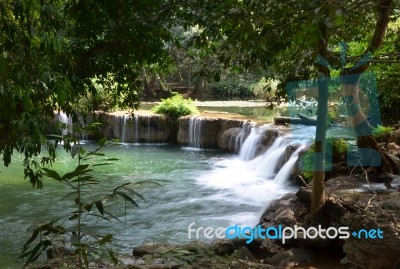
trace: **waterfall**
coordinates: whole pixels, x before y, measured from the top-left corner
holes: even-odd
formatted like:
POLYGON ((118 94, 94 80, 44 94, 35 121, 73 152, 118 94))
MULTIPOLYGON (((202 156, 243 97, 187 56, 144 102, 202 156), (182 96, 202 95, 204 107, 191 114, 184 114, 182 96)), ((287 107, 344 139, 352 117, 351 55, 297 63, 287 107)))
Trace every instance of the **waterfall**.
POLYGON ((244 142, 251 131, 253 127, 253 124, 249 121, 247 121, 242 124, 240 133, 239 134, 236 139, 235 144, 235 152, 239 152, 244 142))
POLYGON ((189 119, 189 145, 197 148, 201 148, 201 139, 202 123, 202 119, 194 117, 189 119))
POLYGON ((79 116, 78 120, 79 120, 82 130, 80 134, 81 141, 82 140, 88 140, 88 139, 85 128, 86 126, 85 121, 83 116, 81 116, 83 115, 79 116))
POLYGON ((147 117, 147 143, 150 143, 151 142, 150 135, 150 128, 151 124, 150 123, 151 117, 149 114, 147 117))
POLYGON ((291 174, 295 166, 299 156, 299 152, 304 148, 304 146, 300 146, 291 156, 290 158, 279 171, 278 173, 275 177, 274 182, 279 185, 284 185, 291 174))
POLYGON ((261 138, 261 133, 258 128, 252 127, 250 133, 240 149, 239 156, 242 160, 246 161, 250 160, 254 158, 256 154, 257 146, 259 145, 261 138))
POLYGON ((67 116, 68 115, 63 112, 60 112, 57 116, 58 120, 64 125, 62 128, 62 134, 63 136, 68 135, 68 134, 73 135, 73 125, 72 118, 67 116))
POLYGON ((138 115, 135 114, 134 117, 134 129, 135 127, 134 133, 135 131, 134 141, 135 143, 139 143, 139 119, 138 115))
POLYGON ((124 115, 122 117, 122 122, 123 122, 122 124, 123 128, 122 126, 121 139, 122 143, 124 143, 126 139, 126 127, 127 117, 128 116, 124 115))
POLYGON ((257 176, 261 176, 265 178, 271 179, 276 175, 278 166, 281 162, 286 150, 287 142, 284 137, 278 137, 267 151, 267 152, 253 160, 253 163, 255 167, 255 172, 257 176))

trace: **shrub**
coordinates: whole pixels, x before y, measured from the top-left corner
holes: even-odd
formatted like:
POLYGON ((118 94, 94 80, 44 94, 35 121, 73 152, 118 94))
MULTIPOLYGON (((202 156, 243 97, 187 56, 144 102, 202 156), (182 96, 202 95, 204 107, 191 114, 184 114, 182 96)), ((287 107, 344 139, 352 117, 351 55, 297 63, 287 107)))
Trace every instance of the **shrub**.
POLYGON ((267 79, 264 77, 257 82, 253 85, 253 92, 256 98, 264 99, 265 100, 269 102, 274 101, 275 99, 275 94, 279 81, 272 79, 267 79))
MULTIPOLYGON (((330 162, 327 161, 331 160, 334 163, 340 161, 340 159, 346 156, 347 148, 347 144, 346 140, 339 138, 328 138, 326 142, 325 157, 325 162, 326 160, 325 167, 326 171, 330 171, 332 168, 330 162), (328 145, 331 144, 331 146, 328 145)), ((302 154, 299 159, 299 165, 302 175, 307 182, 311 181, 313 177, 313 173, 315 150, 315 144, 312 144, 305 153, 302 154)))
POLYGON ((229 79, 227 80, 210 83, 208 89, 209 93, 213 99, 221 100, 242 99, 254 98, 252 83, 247 81, 243 81, 239 79, 229 79))
POLYGON ((152 109, 153 112, 158 114, 162 114, 167 116, 175 120, 182 116, 184 116, 199 113, 198 109, 190 98, 186 99, 185 99, 179 94, 174 95, 174 96, 167 99, 161 99, 162 101, 161 103, 154 107, 152 109))
POLYGON ((387 127, 380 125, 376 125, 378 126, 372 129, 372 133, 376 140, 381 143, 382 142, 387 142, 389 139, 391 135, 391 134, 394 130, 395 129, 391 127, 387 127))
POLYGON ((376 125, 378 126, 374 128, 373 127, 372 134, 377 137, 381 137, 385 136, 390 135, 391 132, 394 131, 394 128, 390 127, 386 127, 381 125, 376 125))

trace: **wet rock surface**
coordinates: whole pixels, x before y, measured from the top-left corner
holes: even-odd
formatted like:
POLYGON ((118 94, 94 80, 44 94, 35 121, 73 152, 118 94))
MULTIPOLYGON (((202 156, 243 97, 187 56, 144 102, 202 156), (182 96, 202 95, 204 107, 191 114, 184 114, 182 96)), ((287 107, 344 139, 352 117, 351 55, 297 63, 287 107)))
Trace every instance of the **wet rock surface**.
POLYGON ((222 132, 218 135, 217 143, 219 148, 227 151, 231 153, 234 153, 238 151, 238 138, 243 128, 237 127, 233 128, 230 128, 222 132))

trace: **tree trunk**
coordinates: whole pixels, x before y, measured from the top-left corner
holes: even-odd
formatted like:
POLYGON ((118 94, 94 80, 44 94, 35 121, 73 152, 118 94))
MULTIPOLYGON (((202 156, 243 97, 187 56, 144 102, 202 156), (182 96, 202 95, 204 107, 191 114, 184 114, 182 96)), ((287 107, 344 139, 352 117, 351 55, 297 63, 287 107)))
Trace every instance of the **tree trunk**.
POLYGON ((372 129, 361 107, 359 97, 360 93, 359 80, 361 75, 354 75, 350 76, 345 76, 342 82, 343 91, 350 124, 354 128, 357 138, 356 137, 358 149, 370 149, 362 151, 362 157, 359 164, 365 166, 372 166, 377 180, 387 183, 393 178, 393 172, 398 173, 397 167, 391 158, 386 153, 382 151, 372 133, 372 129), (380 164, 378 165, 367 165, 373 163, 380 164), (353 79, 345 79, 349 77, 353 79), (366 162, 362 160, 367 160, 368 164, 366 162))
POLYGON ((327 103, 329 94, 328 93, 328 77, 324 77, 319 79, 318 86, 318 99, 317 116, 317 120, 315 142, 314 167, 313 171, 312 192, 311 214, 311 218, 314 219, 316 215, 319 210, 323 205, 325 200, 324 193, 325 167, 324 168, 325 158, 325 146, 326 140, 327 120, 328 108, 327 103))
POLYGON ((316 119, 314 119, 303 116, 297 115, 300 117, 288 117, 282 116, 274 117, 274 122, 276 125, 293 124, 298 124, 316 126, 317 124, 317 123, 316 119))
MULTIPOLYGON (((323 205, 325 200, 324 193, 325 167, 324 168, 325 158, 325 148, 327 124, 328 106, 328 96, 329 98, 328 86, 330 74, 330 70, 326 67, 318 64, 319 77, 318 82, 318 92, 317 121, 315 143, 314 166, 313 173, 312 190, 311 213, 311 219, 315 219, 315 216, 323 205)), ((322 36, 319 43, 318 53, 327 60, 328 54, 328 49, 327 49, 329 37, 328 30, 324 22, 320 22, 320 29, 322 36)))
POLYGON ((199 98, 202 97, 204 89, 205 89, 206 85, 206 81, 203 77, 199 77, 196 82, 195 85, 193 95, 195 98, 199 98))
MULTIPOLYGON (((380 165, 373 168, 374 171, 380 181, 385 182, 391 181, 393 177, 393 172, 398 173, 399 172, 395 163, 386 153, 382 151, 372 133, 371 127, 359 103, 359 92, 360 94, 359 82, 361 75, 369 68, 365 61, 364 63, 359 64, 357 68, 345 69, 342 73, 342 84, 348 112, 349 116, 349 120, 357 135, 357 144, 358 148, 371 149, 371 151, 366 151, 365 154, 364 159, 373 159, 379 157, 380 159, 380 165)), ((383 42, 390 18, 390 13, 393 0, 379 0, 377 4, 377 11, 378 16, 372 39, 367 49, 366 53, 372 53, 381 47, 383 42)))

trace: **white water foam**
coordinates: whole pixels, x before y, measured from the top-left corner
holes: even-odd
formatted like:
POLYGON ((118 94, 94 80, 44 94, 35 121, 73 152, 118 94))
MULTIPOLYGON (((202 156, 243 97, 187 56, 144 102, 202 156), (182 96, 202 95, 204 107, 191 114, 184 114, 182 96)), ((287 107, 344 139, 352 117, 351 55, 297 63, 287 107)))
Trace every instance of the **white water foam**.
POLYGON ((215 201, 227 201, 238 208, 242 205, 251 206, 255 208, 253 212, 235 212, 227 213, 228 216, 221 216, 221 218, 229 219, 232 224, 245 225, 249 226, 257 224, 262 210, 270 203, 284 194, 292 190, 287 186, 287 182, 296 164, 299 152, 304 146, 300 146, 278 172, 278 168, 282 161, 287 146, 294 142, 288 137, 278 137, 267 151, 263 154, 253 159, 260 140, 262 130, 254 128, 252 128, 251 133, 243 144, 241 150, 241 155, 220 161, 215 162, 212 170, 203 173, 196 177, 196 182, 200 185, 216 190, 216 193, 204 198, 208 203, 215 201))
POLYGON ((202 124, 202 120, 201 118, 191 117, 189 121, 189 144, 191 147, 200 148, 201 148, 201 134, 202 124))

